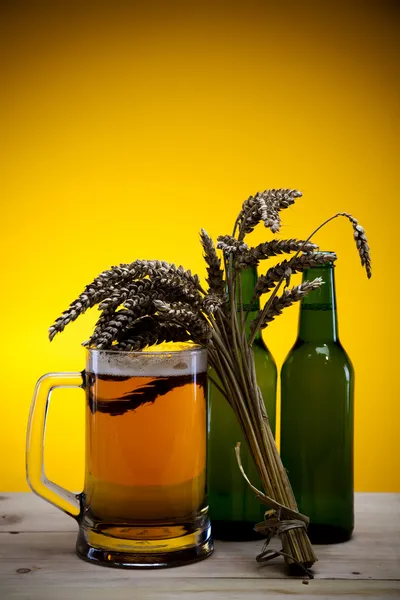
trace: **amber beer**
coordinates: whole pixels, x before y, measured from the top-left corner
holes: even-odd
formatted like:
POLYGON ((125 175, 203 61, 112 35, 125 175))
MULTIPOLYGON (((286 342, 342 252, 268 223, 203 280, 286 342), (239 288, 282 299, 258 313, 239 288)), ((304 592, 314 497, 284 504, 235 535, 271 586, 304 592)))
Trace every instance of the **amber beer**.
POLYGON ((87 500, 94 518, 109 519, 114 521, 181 518, 191 514, 200 507, 204 499, 205 455, 205 416, 204 373, 194 378, 191 374, 154 377, 147 375, 133 377, 103 373, 90 373, 89 378, 87 417, 87 500), (195 402, 187 401, 195 395, 195 402))
POLYGON ((104 547, 113 540, 112 547, 143 551, 163 541, 167 552, 169 540, 176 546, 176 539, 186 535, 188 544, 198 533, 206 516, 205 491, 206 437, 206 362, 201 356, 196 362, 195 369, 176 353, 160 353, 157 357, 143 353, 132 360, 127 353, 93 352, 86 373, 86 462, 84 527, 89 545, 104 547))

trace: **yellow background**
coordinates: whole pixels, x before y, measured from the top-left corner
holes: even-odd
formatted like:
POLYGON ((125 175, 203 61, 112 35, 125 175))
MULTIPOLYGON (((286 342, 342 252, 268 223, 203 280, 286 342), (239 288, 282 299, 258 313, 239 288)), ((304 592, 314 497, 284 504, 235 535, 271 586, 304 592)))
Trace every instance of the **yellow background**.
MULTIPOLYGON (((360 267, 349 223, 337 221, 316 237, 322 248, 337 251, 339 258, 336 271, 341 339, 356 369, 355 485, 358 491, 400 491, 398 361, 398 252, 399 224, 398 191, 398 59, 396 2, 355 3, 254 2, 230 3, 165 3, 2 2, 1 176, 1 355, 2 374, 0 437, 0 489, 13 491, 26 490, 24 467, 25 431, 32 390, 39 375, 52 370, 82 370, 85 353, 79 344, 87 338, 96 318, 95 310, 72 325, 50 345, 46 328, 98 273, 111 265, 140 258, 158 258, 182 264, 205 276, 198 236, 201 225, 212 235, 229 232, 242 201, 250 194, 268 187, 297 187, 305 194, 283 217, 282 237, 305 237, 318 223, 340 209, 354 213, 367 230, 373 254, 373 279, 368 282, 360 267)), ((73 490, 83 485, 83 400, 81 390, 56 392, 51 409, 46 459, 48 474, 73 490)), ((280 365, 296 336, 297 308, 291 308, 267 330, 266 340, 280 365)), ((257 242, 269 236, 262 228, 252 238, 257 242)))

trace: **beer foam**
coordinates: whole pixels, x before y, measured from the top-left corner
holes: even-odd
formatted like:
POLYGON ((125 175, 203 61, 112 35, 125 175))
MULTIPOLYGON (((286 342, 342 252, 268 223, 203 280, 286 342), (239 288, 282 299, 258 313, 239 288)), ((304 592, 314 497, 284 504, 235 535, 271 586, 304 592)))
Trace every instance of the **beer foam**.
POLYGON ((207 369, 207 354, 205 351, 193 350, 185 350, 185 352, 160 352, 154 353, 144 352, 136 353, 95 350, 89 353, 87 370, 97 375, 125 376, 156 377, 169 377, 185 375, 189 375, 193 373, 204 373, 207 369))

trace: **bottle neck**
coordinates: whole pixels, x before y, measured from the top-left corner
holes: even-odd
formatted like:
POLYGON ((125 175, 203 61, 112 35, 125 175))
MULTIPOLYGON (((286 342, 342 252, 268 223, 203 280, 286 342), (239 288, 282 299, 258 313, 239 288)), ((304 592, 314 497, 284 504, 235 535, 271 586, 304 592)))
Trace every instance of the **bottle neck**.
MULTIPOLYGON (((240 277, 241 285, 241 299, 239 292, 239 285, 237 291, 237 310, 240 311, 240 303, 241 303, 243 312, 246 313, 249 309, 249 315, 246 324, 246 332, 249 336, 250 324, 255 317, 260 309, 260 302, 259 298, 254 299, 253 297, 255 285, 256 285, 258 276, 256 267, 249 267, 240 271, 238 278, 240 277)), ((259 331, 256 336, 255 340, 261 339, 261 334, 259 331)))
POLYGON ((303 280, 312 280, 319 277, 323 280, 323 285, 319 288, 310 292, 301 302, 298 339, 306 342, 317 341, 325 342, 338 341, 338 329, 336 305, 334 266, 330 263, 329 265, 311 268, 304 271, 303 280))

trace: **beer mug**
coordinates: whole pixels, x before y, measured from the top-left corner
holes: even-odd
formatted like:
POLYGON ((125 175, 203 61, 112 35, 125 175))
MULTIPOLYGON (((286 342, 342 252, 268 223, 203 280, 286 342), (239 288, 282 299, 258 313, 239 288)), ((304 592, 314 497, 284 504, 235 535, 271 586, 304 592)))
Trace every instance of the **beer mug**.
POLYGON ((192 346, 188 349, 165 352, 134 352, 87 349, 86 370, 81 373, 52 373, 42 376, 36 385, 28 426, 27 449, 27 480, 33 491, 74 518, 80 526, 75 550, 81 558, 102 564, 120 567, 164 567, 184 564, 207 557, 213 550, 205 489, 207 412, 206 407, 206 384, 207 352, 204 348, 192 346), (80 387, 86 391, 86 451, 84 492, 76 494, 47 479, 44 470, 44 440, 47 414, 52 392, 59 387, 80 387))

